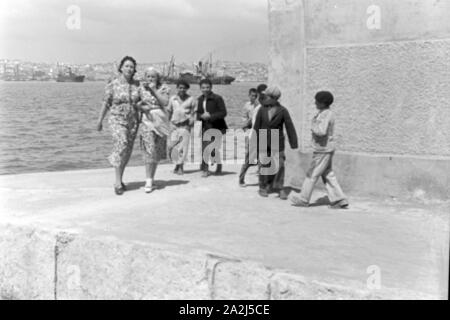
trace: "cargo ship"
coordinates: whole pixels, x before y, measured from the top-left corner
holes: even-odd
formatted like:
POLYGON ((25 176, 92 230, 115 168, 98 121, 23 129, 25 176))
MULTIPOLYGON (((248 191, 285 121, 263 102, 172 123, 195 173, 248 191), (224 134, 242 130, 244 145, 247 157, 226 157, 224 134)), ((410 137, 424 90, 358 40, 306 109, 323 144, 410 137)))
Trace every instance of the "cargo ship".
POLYGON ((165 83, 172 84, 176 83, 179 79, 183 79, 190 84, 198 84, 203 79, 207 78, 214 84, 228 85, 232 83, 236 78, 229 75, 219 75, 213 71, 212 54, 207 61, 200 61, 196 64, 194 64, 195 71, 185 70, 180 72, 176 76, 175 67, 175 60, 173 56, 170 61, 167 70, 167 72, 163 71, 163 80, 165 83))
POLYGON ((59 72, 56 79, 57 82, 84 82, 85 78, 85 76, 83 75, 77 75, 71 71, 71 68, 66 68, 69 70, 66 72, 59 72))

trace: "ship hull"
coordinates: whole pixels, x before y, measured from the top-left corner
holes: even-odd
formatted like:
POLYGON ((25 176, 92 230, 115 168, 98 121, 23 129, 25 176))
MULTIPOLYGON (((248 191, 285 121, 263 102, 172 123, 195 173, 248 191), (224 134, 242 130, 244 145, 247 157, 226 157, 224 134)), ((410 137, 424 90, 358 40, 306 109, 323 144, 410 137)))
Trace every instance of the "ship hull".
POLYGON ((71 77, 63 76, 58 76, 56 80, 56 82, 76 82, 81 83, 79 82, 84 82, 85 78, 85 76, 75 76, 71 77))
MULTIPOLYGON (((178 78, 176 77, 165 77, 164 76, 163 81, 169 84, 175 84, 178 80, 182 79, 189 83, 190 84, 199 84, 202 78, 203 77, 191 76, 182 76, 178 78)), ((209 77, 208 79, 215 85, 229 85, 236 79, 233 77, 229 76, 226 76, 222 77, 209 77)))

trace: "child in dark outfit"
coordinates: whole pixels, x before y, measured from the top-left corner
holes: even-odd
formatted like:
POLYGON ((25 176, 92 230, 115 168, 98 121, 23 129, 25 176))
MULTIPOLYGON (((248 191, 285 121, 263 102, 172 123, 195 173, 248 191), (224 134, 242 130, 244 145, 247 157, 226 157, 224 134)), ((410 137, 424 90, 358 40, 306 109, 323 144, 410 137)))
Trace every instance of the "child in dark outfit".
POLYGON ((285 159, 285 141, 283 131, 283 127, 285 127, 289 142, 292 149, 298 149, 297 134, 289 113, 287 109, 278 102, 282 92, 276 87, 269 87, 264 92, 264 99, 262 102, 262 106, 257 113, 253 129, 254 129, 258 140, 258 159, 260 164, 259 189, 259 195, 263 197, 267 197, 270 191, 279 191, 280 200, 287 200, 287 195, 284 189, 285 159), (262 149, 261 140, 267 138, 267 147, 262 149), (278 139, 272 141, 272 134, 278 135, 278 139), (268 163, 261 159, 266 156, 270 159, 268 163), (267 130, 267 136, 262 136, 264 130, 267 130), (270 169, 275 163, 274 170, 270 169))

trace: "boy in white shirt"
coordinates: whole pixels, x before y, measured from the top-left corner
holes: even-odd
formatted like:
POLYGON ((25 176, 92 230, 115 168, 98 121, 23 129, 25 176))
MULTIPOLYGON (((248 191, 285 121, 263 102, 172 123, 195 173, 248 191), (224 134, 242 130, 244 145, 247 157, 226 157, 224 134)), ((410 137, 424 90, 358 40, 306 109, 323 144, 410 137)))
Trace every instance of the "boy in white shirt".
POLYGON ((292 197, 292 201, 295 206, 308 207, 309 203, 314 187, 319 178, 321 177, 326 187, 331 205, 330 208, 339 209, 346 209, 349 205, 346 196, 343 192, 339 184, 332 168, 332 160, 335 151, 334 134, 334 129, 335 119, 330 107, 334 100, 333 96, 330 92, 324 91, 316 93, 315 102, 318 112, 313 119, 311 128, 312 134, 312 145, 314 150, 312 163, 302 187, 300 195, 292 197))
MULTIPOLYGON (((246 141, 246 147, 244 164, 242 165, 241 170, 239 176, 239 186, 246 187, 245 181, 245 177, 246 173, 251 166, 257 165, 257 163, 250 163, 250 158, 256 158, 256 155, 254 154, 255 150, 251 150, 250 149, 249 141, 252 137, 250 136, 254 133, 252 129, 256 118, 257 113, 261 107, 261 102, 264 98, 264 92, 267 88, 267 84, 259 84, 256 89, 250 89, 249 94, 249 99, 250 101, 245 104, 244 109, 244 123, 243 130, 249 129, 248 141, 246 141), (252 151, 252 154, 249 153, 252 151)), ((258 168, 258 176, 259 174, 259 166, 258 168)))
POLYGON ((187 93, 190 87, 189 83, 186 81, 181 79, 176 83, 177 94, 171 97, 167 108, 170 114, 170 121, 175 128, 171 134, 171 144, 169 148, 169 153, 171 158, 176 164, 174 171, 175 174, 182 175, 184 174, 184 165, 189 149, 191 130, 194 125, 196 108, 197 104, 196 99, 187 93))
MULTIPOLYGON (((255 117, 254 115, 255 111, 259 105, 258 99, 258 94, 257 89, 253 88, 249 90, 249 101, 246 102, 243 108, 243 123, 242 130, 252 130, 253 122, 255 117)), ((245 175, 247 171, 250 166, 257 165, 255 164, 249 164, 249 152, 248 147, 249 149, 248 141, 246 141, 245 148, 246 146, 244 163, 242 166, 239 176, 239 184, 241 187, 245 187, 245 175)), ((245 138, 248 139, 248 137, 245 138)))

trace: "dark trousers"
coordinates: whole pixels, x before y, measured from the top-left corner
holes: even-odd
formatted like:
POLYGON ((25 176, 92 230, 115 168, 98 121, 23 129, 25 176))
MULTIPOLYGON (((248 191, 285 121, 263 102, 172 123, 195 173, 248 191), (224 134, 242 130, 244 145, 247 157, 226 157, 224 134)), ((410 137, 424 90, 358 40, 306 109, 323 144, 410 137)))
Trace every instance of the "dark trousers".
POLYGON ((284 188, 285 165, 285 155, 284 151, 271 155, 271 160, 276 162, 279 164, 277 170, 275 174, 264 174, 264 168, 269 168, 271 165, 271 163, 262 165, 264 164, 259 163, 260 168, 259 183, 259 189, 265 189, 269 191, 279 191, 284 188))
POLYGON ((221 153, 222 155, 221 151, 223 140, 222 142, 223 137, 219 138, 219 143, 217 147, 217 149, 212 150, 211 154, 206 154, 206 157, 205 154, 205 150, 208 145, 215 142, 215 137, 210 141, 203 141, 203 134, 202 136, 202 155, 201 170, 206 171, 207 171, 209 166, 209 162, 212 158, 217 164, 221 165, 222 164, 221 153))

